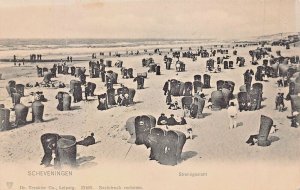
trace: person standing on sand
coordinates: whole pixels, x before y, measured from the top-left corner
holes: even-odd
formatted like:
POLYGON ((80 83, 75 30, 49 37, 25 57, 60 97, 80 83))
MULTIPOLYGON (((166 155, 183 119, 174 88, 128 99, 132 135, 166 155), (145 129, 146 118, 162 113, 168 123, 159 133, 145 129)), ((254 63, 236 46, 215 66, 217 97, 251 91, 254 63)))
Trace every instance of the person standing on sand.
POLYGON ((84 84, 85 90, 85 100, 88 101, 88 97, 89 93, 90 90, 88 85, 86 84, 84 84))
POLYGON ((284 93, 280 93, 279 98, 276 100, 279 102, 277 102, 279 109, 280 112, 283 112, 285 110, 284 97, 284 93))
POLYGON ((228 111, 229 123, 229 129, 232 129, 237 127, 237 116, 238 110, 234 103, 235 102, 231 102, 229 108, 228 106, 228 110, 226 111, 228 111))

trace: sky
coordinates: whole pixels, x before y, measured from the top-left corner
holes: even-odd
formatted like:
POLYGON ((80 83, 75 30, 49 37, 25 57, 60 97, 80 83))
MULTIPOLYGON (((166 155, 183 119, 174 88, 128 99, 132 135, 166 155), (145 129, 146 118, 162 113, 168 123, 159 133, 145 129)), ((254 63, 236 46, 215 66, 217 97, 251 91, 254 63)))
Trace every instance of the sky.
POLYGON ((300 0, 0 0, 0 38, 172 38, 201 39, 205 38, 222 39, 238 39, 247 37, 286 32, 293 32, 300 31, 300 0))

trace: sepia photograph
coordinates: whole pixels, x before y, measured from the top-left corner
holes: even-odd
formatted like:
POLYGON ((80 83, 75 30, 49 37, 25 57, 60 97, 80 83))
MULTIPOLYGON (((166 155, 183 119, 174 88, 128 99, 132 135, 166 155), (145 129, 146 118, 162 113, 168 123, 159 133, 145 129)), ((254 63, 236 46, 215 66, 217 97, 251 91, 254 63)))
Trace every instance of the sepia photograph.
POLYGON ((300 190, 300 0, 80 0, 0 0, 0 190, 197 190, 251 190, 255 189, 282 190, 300 190))

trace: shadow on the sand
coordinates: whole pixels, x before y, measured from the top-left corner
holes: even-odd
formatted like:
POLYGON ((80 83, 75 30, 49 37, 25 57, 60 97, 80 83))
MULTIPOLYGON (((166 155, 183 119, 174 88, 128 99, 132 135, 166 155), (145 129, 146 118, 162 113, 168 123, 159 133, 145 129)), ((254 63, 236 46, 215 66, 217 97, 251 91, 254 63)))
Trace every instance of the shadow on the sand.
POLYGON ((48 122, 58 120, 58 118, 56 116, 55 118, 51 118, 46 120, 44 120, 44 122, 48 122))
POLYGON ((79 166, 80 170, 82 168, 90 168, 95 166, 98 164, 95 162, 88 162, 84 163, 80 165, 79 166))
POLYGON ((193 140, 194 139, 198 137, 198 135, 192 135, 193 140))
POLYGON ((266 107, 266 105, 261 105, 260 109, 262 109, 266 107))
POLYGON ((90 102, 98 100, 99 99, 89 99, 85 100, 82 101, 86 102, 90 102))
POLYGON ((280 140, 280 138, 276 136, 269 136, 268 140, 272 141, 270 142, 272 143, 280 140))
POLYGON ((202 114, 204 118, 208 116, 212 115, 212 113, 204 113, 202 114))
POLYGON ((95 162, 90 162, 96 158, 93 156, 84 156, 79 158, 76 160, 76 161, 79 168, 89 168, 97 165, 97 163, 95 162))
POLYGON ((134 104, 138 104, 143 103, 143 101, 135 101, 134 104))
MULTIPOLYGON (((31 124, 36 122, 28 121, 25 123, 24 123, 16 125, 15 122, 10 122, 10 127, 5 130, 7 131, 12 130, 28 126, 28 124, 31 124)), ((43 123, 53 121, 58 120, 58 119, 56 116, 55 118, 51 118, 46 120, 44 118, 43 122, 40 123, 43 123)))
POLYGON ((93 156, 84 156, 79 158, 76 160, 76 161, 79 166, 80 164, 94 160, 96 158, 93 156))
POLYGON ((78 110, 83 109, 79 106, 73 106, 72 105, 71 110, 78 110))
POLYGON ((236 127, 242 127, 243 126, 243 122, 238 122, 236 127))
POLYGON ((8 131, 13 130, 24 127, 29 124, 33 122, 28 122, 27 120, 26 124, 23 124, 15 125, 15 123, 13 122, 10 123, 10 127, 7 128, 3 131, 8 131))
POLYGON ((196 156, 198 153, 194 151, 185 151, 187 152, 182 152, 181 157, 181 161, 185 161, 196 156))

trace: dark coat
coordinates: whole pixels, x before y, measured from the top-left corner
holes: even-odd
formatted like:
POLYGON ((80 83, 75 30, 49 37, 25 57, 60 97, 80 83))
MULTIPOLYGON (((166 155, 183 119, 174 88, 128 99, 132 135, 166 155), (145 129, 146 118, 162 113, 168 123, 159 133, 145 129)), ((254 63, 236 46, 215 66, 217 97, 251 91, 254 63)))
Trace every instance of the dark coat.
POLYGON ((170 117, 171 118, 168 118, 167 123, 169 126, 170 124, 170 126, 179 124, 175 119, 174 117, 170 117))
POLYGON ((160 122, 165 121, 166 121, 167 123, 168 119, 166 116, 161 116, 158 118, 157 125, 165 125, 160 122))

